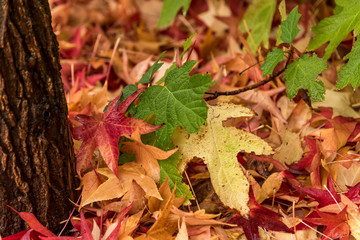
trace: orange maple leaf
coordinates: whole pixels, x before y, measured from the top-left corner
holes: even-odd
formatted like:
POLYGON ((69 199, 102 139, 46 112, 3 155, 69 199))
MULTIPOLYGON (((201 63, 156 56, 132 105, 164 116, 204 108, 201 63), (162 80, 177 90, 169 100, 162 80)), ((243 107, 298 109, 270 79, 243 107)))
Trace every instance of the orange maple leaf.
POLYGON ((134 141, 132 142, 120 142, 124 144, 120 150, 125 153, 136 154, 136 162, 140 164, 145 170, 147 175, 154 179, 158 183, 160 179, 160 167, 157 160, 164 160, 168 158, 178 150, 177 148, 168 151, 164 151, 160 149, 153 146, 144 144, 141 140, 139 130, 135 130, 131 136, 125 135, 124 136, 134 141))

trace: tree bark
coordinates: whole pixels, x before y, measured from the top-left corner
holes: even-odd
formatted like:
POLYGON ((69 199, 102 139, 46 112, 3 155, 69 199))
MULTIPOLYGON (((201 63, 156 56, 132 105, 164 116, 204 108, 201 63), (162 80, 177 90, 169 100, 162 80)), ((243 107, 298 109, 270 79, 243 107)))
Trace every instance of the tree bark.
POLYGON ((67 218, 72 207, 69 199, 74 199, 74 189, 75 165, 73 147, 67 116, 67 107, 60 75, 60 67, 57 41, 51 26, 51 17, 48 0, 0 0, 0 232, 3 237, 18 232, 27 228, 25 222, 12 210, 7 205, 11 206, 18 211, 34 213, 38 220, 55 233, 60 228, 59 222, 67 218))

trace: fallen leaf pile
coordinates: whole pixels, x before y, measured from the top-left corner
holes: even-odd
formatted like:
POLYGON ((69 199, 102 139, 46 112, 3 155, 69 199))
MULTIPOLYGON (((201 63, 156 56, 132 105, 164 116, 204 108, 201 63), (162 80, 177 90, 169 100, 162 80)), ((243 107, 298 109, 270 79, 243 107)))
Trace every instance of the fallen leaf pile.
POLYGON ((65 237, 63 233, 54 233, 44 227, 32 213, 18 212, 21 218, 28 223, 30 229, 2 239, 87 239, 107 240, 155 239, 193 240, 202 239, 360 239, 360 130, 359 91, 348 87, 340 91, 334 89, 355 83, 346 78, 347 71, 359 71, 358 42, 354 40, 359 31, 359 16, 345 18, 360 9, 359 1, 337 0, 335 5, 323 1, 278 1, 198 0, 187 1, 153 0, 49 0, 52 9, 53 27, 60 44, 62 74, 77 157, 77 172, 81 182, 78 190, 82 197, 74 205, 75 213, 70 216, 67 224, 72 230, 65 237), (291 54, 283 47, 292 42, 291 56, 297 59, 288 65, 288 73, 281 73, 271 81, 254 89, 209 101, 203 100, 216 92, 231 91, 259 83, 281 68, 281 64, 291 54), (328 30, 334 35, 327 46, 316 40, 310 40, 312 36, 310 29, 320 22, 313 30, 315 36, 330 36, 322 30, 332 21, 328 30), (347 56, 348 65, 337 74, 343 56, 347 56), (173 7, 167 12, 161 8, 169 5, 173 7), (310 104, 311 100, 320 100, 324 97, 324 101, 310 104), (274 60, 263 63, 266 56, 274 60), (307 47, 315 52, 304 53, 307 47))

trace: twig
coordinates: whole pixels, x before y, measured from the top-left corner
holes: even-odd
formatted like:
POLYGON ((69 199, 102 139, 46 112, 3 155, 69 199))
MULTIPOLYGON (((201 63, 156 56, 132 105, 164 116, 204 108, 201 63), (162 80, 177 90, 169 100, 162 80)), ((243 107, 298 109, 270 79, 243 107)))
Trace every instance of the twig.
POLYGON ((209 92, 205 92, 205 94, 207 94, 212 95, 212 96, 204 98, 205 101, 213 100, 222 95, 226 96, 239 94, 240 93, 255 89, 273 80, 280 75, 286 70, 289 63, 291 59, 292 53, 290 50, 288 58, 285 65, 283 69, 272 75, 268 78, 257 83, 249 86, 232 91, 221 92, 217 92, 217 91, 213 93, 209 92))
POLYGON ((239 73, 239 75, 241 75, 246 71, 255 66, 262 62, 266 61, 264 60, 260 61, 259 61, 252 65, 246 68, 239 73))

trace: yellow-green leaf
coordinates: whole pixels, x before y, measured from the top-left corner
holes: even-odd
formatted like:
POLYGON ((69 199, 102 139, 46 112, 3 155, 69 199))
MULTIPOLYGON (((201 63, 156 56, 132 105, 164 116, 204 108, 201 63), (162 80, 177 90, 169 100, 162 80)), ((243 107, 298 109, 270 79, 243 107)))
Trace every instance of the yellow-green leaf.
POLYGON ((242 151, 268 155, 272 153, 272 149, 267 143, 257 136, 243 130, 238 129, 234 127, 223 127, 222 121, 232 117, 245 117, 252 116, 252 112, 248 109, 244 107, 223 102, 221 106, 209 106, 207 121, 207 126, 201 125, 200 132, 188 135, 185 130, 181 129, 176 131, 173 138, 174 144, 178 146, 180 152, 183 156, 182 162, 179 167, 183 170, 186 163, 194 157, 202 158, 207 165, 210 175, 212 183, 216 193, 224 204, 239 211, 245 217, 249 211, 247 204, 249 200, 248 194, 249 188, 249 184, 242 167, 238 162, 236 156, 238 152, 242 151))

